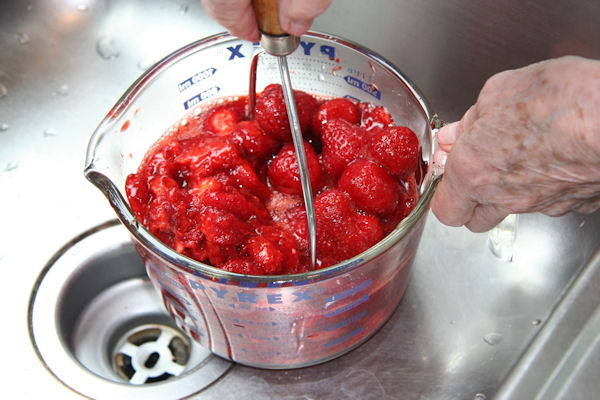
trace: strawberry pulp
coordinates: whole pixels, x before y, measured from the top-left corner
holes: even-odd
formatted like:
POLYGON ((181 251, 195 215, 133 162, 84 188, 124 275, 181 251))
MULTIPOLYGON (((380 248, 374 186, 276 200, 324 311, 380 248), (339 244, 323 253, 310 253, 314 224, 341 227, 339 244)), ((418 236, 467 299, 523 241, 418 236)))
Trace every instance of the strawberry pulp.
MULTIPOLYGON (((146 155, 137 172, 127 176, 126 193, 134 214, 151 233, 174 250, 193 259, 233 272, 254 275, 280 275, 306 272, 308 267, 308 233, 298 168, 280 85, 269 85, 257 98, 254 122, 247 119, 247 98, 225 99, 217 104, 190 115, 159 140, 146 155)), ((411 129, 394 124, 390 114, 382 107, 343 98, 320 99, 297 89, 294 94, 299 111, 314 199, 317 229, 317 255, 319 268, 327 267, 354 256, 373 246, 393 230, 415 205, 418 196, 414 177, 419 161, 419 141, 411 129)))

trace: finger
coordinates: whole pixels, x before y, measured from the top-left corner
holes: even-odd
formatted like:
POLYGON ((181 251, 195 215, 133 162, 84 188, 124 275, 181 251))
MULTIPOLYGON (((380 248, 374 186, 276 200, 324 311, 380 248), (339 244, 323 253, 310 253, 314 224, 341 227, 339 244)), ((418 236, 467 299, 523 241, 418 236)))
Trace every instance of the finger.
POLYGON ((471 220, 476 203, 463 198, 460 194, 461 193, 447 176, 444 176, 438 186, 431 203, 432 211, 443 224, 451 226, 461 226, 471 220))
POLYGON ((446 152, 450 152, 453 145, 458 135, 457 130, 460 122, 454 122, 448 124, 443 127, 437 132, 436 137, 440 149, 446 152))
POLYGON ((260 35, 257 24, 255 15, 253 9, 250 8, 247 12, 243 13, 239 20, 238 24, 234 26, 230 26, 228 30, 231 34, 245 40, 255 43, 260 41, 260 35))
POLYGON ((313 22, 314 18, 324 13, 330 4, 331 0, 279 0, 278 6, 279 8, 279 21, 282 29, 292 35, 300 36, 306 33, 310 28, 313 22))
POLYGON ((260 34, 258 30, 256 19, 250 0, 202 0, 202 5, 209 16, 215 20, 225 28, 233 35, 245 40, 256 42, 260 41, 260 34))
POLYGON ((575 211, 586 214, 594 213, 600 209, 600 199, 596 198, 594 198, 577 205, 574 208, 575 211))
POLYGON ((478 111, 476 105, 472 105, 463 116, 460 121, 448 124, 439 130, 436 136, 439 145, 441 149, 447 152, 450 152, 453 145, 459 137, 470 130, 475 122, 478 118, 478 111))
POLYGON ((486 206, 481 204, 474 208, 472 219, 464 225, 470 230, 477 233, 488 231, 498 225, 509 213, 504 210, 501 210, 493 206, 486 206))
POLYGON ((557 201, 538 211, 541 213, 553 217, 559 217, 571 212, 575 211, 583 213, 589 213, 597 211, 598 207, 598 198, 590 198, 588 199, 570 199, 557 201))

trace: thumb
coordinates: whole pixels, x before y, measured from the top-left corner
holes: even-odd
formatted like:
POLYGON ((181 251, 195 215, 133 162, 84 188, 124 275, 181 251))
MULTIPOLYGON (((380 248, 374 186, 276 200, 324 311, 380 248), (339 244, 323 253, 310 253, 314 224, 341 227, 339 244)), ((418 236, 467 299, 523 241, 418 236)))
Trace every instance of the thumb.
POLYGON ((459 122, 454 122, 448 124, 441 128, 439 130, 436 135, 436 138, 440 149, 448 153, 449 153, 458 135, 459 122))
POLYGON ((446 152, 450 152, 452 147, 458 138, 466 131, 470 129, 478 118, 478 111, 476 105, 472 105, 463 116, 460 121, 450 123, 441 128, 437 133, 436 137, 440 148, 441 149, 446 152))

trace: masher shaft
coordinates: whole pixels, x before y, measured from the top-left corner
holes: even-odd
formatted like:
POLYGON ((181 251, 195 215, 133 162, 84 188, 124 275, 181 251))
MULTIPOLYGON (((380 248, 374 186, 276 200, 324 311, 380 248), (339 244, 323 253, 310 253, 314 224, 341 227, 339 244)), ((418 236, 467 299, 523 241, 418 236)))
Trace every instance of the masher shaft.
POLYGON ((309 241, 310 270, 316 269, 316 222, 310 177, 305 152, 301 128, 292 88, 286 56, 278 56, 278 62, 282 83, 282 87, 295 149, 299 168, 301 184, 307 217, 309 241))
MULTIPOLYGON (((261 45, 266 52, 277 57, 281 78, 284 97, 299 169, 300 178, 308 225, 310 270, 316 269, 316 254, 317 250, 316 227, 316 222, 310 178, 300 123, 293 93, 286 56, 294 51, 298 46, 300 41, 299 37, 288 35, 279 24, 278 11, 278 0, 253 0, 252 4, 257 18, 258 27, 261 32, 261 45)), ((249 91, 253 91, 252 85, 249 91)))

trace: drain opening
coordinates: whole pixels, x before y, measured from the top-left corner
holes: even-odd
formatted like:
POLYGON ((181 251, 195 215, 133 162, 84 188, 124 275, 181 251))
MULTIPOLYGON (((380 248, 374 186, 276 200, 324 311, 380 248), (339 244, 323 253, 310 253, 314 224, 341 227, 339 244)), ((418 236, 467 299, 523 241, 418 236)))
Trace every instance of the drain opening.
POLYGON ((232 364, 210 353, 179 330, 147 277, 144 264, 132 243, 128 232, 115 220, 88 230, 58 250, 45 267, 35 283, 30 300, 28 318, 32 342, 41 361, 59 381, 86 398, 121 399, 140 398, 149 399, 181 399, 202 391, 229 370, 232 364))
POLYGON ((147 324, 135 328, 125 333, 118 342, 113 352, 113 367, 116 373, 126 381, 132 384, 139 385, 163 381, 179 375, 184 371, 190 357, 191 346, 187 337, 177 330, 169 326, 160 324, 147 324))

